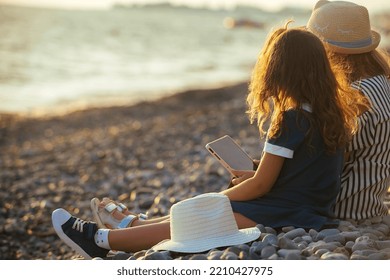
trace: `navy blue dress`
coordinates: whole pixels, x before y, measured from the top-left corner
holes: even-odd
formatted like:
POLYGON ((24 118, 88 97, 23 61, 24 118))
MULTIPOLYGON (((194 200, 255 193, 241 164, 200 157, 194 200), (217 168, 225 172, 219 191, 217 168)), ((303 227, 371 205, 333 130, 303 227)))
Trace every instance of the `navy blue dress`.
POLYGON ((332 221, 332 211, 335 200, 340 188, 340 178, 343 161, 343 153, 341 149, 332 154, 326 152, 323 140, 319 132, 314 133, 310 147, 305 139, 310 124, 302 113, 298 118, 298 113, 295 109, 284 112, 283 121, 283 132, 275 138, 267 139, 264 148, 264 152, 284 157, 285 161, 278 178, 271 190, 265 195, 255 200, 239 202, 233 200, 231 204, 234 212, 240 213, 250 219, 265 226, 276 228, 287 226, 292 226, 306 228, 320 229, 332 221))

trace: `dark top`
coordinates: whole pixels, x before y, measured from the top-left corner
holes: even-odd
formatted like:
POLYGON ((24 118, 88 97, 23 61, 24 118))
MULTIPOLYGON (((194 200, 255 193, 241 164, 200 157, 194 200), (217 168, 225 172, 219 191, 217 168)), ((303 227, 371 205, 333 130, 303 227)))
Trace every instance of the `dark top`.
MULTIPOLYGON (((310 124, 303 114, 298 117, 297 110, 289 110, 284 113, 283 122, 283 131, 278 137, 265 140, 264 152, 284 157, 285 161, 278 178, 271 190, 264 196, 254 200, 241 202, 231 202, 233 211, 239 213, 256 222, 265 226, 276 228, 287 226, 320 229, 330 223, 334 223, 332 210, 335 200, 340 188, 340 177, 343 161, 343 153, 341 149, 332 154, 326 152, 322 137, 318 131, 313 134, 310 147, 305 139, 310 124)), ((306 106, 305 110, 310 112, 310 108, 306 106)))

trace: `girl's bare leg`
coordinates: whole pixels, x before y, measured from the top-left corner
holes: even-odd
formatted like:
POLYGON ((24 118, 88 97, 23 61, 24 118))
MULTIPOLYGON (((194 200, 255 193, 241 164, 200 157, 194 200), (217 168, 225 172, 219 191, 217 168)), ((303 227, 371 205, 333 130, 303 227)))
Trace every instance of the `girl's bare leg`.
MULTIPOLYGON (((166 239, 170 239, 170 223, 168 219, 162 222, 146 224, 124 229, 111 230, 108 237, 111 249, 116 250, 131 252, 136 252, 141 250, 148 249, 155 245, 161 241, 166 239)), ((239 229, 251 227, 257 226, 255 222, 238 213, 234 213, 234 215, 239 229)), ((141 222, 147 222, 145 221, 138 221, 141 222)))
POLYGON ((166 222, 155 223, 146 225, 141 225, 136 227, 132 227, 124 229, 118 229, 110 231, 108 236, 109 242, 111 249, 116 250, 131 252, 136 252, 141 250, 148 249, 163 240, 170 238, 170 223, 166 221, 166 222))

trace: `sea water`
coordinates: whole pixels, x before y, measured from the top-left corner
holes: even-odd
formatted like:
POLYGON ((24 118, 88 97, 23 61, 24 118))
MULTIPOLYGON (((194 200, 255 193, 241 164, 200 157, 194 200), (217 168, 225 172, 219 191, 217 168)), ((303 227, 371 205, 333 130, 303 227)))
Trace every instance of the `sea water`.
POLYGON ((112 8, 105 10, 63 10, 4 6, 0 6, 0 112, 34 113, 39 112, 58 112, 62 109, 74 109, 94 106, 125 105, 145 100, 150 100, 184 90, 216 87, 248 80, 263 42, 270 29, 275 26, 281 26, 289 19, 295 19, 295 26, 303 25, 310 15, 310 11, 289 10, 277 13, 266 12, 255 8, 239 7, 233 10, 219 10, 195 9, 165 5, 156 5, 141 7, 112 8), (257 24, 247 24, 233 29, 225 25, 228 18, 257 24))

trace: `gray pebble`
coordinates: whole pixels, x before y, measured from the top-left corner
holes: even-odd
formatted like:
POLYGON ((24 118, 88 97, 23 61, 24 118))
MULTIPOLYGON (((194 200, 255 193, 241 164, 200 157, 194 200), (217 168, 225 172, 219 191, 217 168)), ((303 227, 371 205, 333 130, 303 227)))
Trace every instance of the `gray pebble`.
POLYGON ((297 245, 290 239, 288 238, 283 237, 279 239, 278 246, 282 249, 295 249, 295 250, 299 249, 297 245))
POLYGON ((190 260, 206 260, 208 259, 206 255, 202 254, 196 254, 192 256, 191 255, 190 260))
POLYGON ((284 259, 300 259, 301 252, 300 250, 292 249, 280 249, 277 253, 278 255, 284 259))
POLYGON ((345 244, 346 242, 346 240, 344 236, 339 233, 338 234, 330 235, 326 236, 323 240, 326 242, 338 242, 342 244, 345 244))
POLYGON ((354 241, 361 236, 361 233, 358 231, 353 231, 351 232, 341 232, 340 235, 344 237, 347 243, 349 241, 354 241))
POLYGON ((291 226, 287 226, 282 228, 282 232, 286 233, 291 231, 295 229, 295 227, 291 226))
POLYGON ((210 253, 209 253, 207 257, 208 260, 220 260, 222 255, 223 255, 223 252, 221 251, 214 251, 210 253))
POLYGON ((300 237, 306 234, 306 231, 302 228, 295 228, 297 229, 293 229, 287 232, 286 233, 284 236, 286 238, 288 238, 292 240, 296 238, 296 237, 300 237))
POLYGON ((348 260, 348 257, 343 254, 339 253, 328 252, 324 254, 323 254, 320 259, 327 260, 348 260))
POLYGON ((243 260, 247 260, 251 259, 249 257, 249 252, 243 251, 241 251, 238 256, 238 259, 243 260))
POLYGON ((387 241, 376 241, 375 243, 378 249, 380 250, 390 248, 390 240, 385 240, 387 241))
POLYGON ((339 247, 337 248, 332 252, 337 253, 344 254, 348 259, 350 256, 350 252, 344 247, 339 247))
POLYGON ((261 250, 261 258, 266 259, 267 259, 271 256, 276 253, 276 248, 273 246, 267 246, 261 250))
POLYGON ((320 231, 317 236, 317 240, 323 240, 325 237, 335 235, 340 233, 340 230, 335 228, 336 229, 325 229, 320 231))
POLYGON ((329 250, 327 249, 321 248, 323 249, 319 249, 315 251, 314 255, 318 256, 319 257, 320 257, 324 254, 329 252, 329 250))
POLYGON ((355 253, 351 255, 350 260, 368 260, 368 257, 363 255, 355 254, 355 253))
POLYGON ((271 234, 267 234, 267 236, 266 234, 262 240, 263 243, 273 245, 277 246, 276 245, 278 244, 278 240, 276 236, 277 235, 271 234))
POLYGON ((225 252, 221 257, 222 260, 238 260, 238 256, 235 254, 231 252, 225 252))
MULTIPOLYGON (((356 239, 360 241, 355 242, 355 243, 352 248, 353 253, 354 251, 363 250, 372 249, 376 250, 377 248, 375 241, 369 239, 365 240, 359 240, 359 237, 358 239, 356 239)), ((367 236, 362 236, 365 237, 367 236)))
POLYGON ((277 234, 276 230, 270 227, 265 227, 267 233, 275 235, 277 234))
POLYGON ((369 255, 368 254, 368 259, 371 260, 388 260, 390 258, 390 254, 385 252, 375 252, 377 253, 373 253, 369 255))
POLYGON ((266 233, 266 227, 265 229, 264 225, 260 224, 257 224, 256 226, 260 231, 262 233, 266 233))

